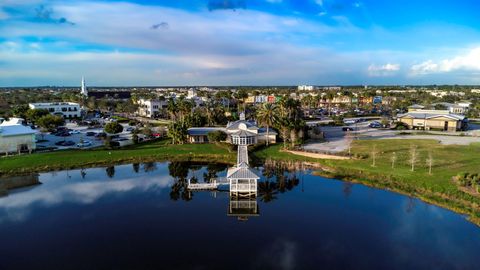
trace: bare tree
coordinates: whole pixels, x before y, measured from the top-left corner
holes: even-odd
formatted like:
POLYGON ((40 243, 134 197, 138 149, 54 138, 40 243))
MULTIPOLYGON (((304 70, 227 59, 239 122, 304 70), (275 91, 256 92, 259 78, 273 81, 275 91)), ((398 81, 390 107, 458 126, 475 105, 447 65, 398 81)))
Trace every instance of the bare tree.
POLYGON ((375 146, 374 144, 371 152, 372 160, 372 165, 370 166, 375 167, 376 167, 376 160, 378 153, 376 144, 375 146))
POLYGON ((411 145, 410 150, 410 157, 409 162, 411 166, 411 171, 413 172, 415 168, 415 165, 418 160, 418 155, 417 146, 415 145, 411 145))
POLYGON ((429 152, 428 157, 426 160, 426 162, 429 167, 429 175, 433 174, 432 173, 432 166, 434 162, 431 152, 429 152))
POLYGON ((391 161, 391 168, 394 169, 396 160, 397 160, 397 156, 396 152, 393 152, 390 159, 391 161))

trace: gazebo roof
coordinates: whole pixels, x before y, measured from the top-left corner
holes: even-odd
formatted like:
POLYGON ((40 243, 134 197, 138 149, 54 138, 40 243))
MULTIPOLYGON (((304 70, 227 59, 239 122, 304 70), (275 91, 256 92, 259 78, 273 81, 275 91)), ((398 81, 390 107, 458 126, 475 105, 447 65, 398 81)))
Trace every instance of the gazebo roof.
POLYGON ((232 136, 245 137, 252 137, 258 135, 254 133, 246 130, 240 130, 231 134, 232 136))
POLYGON ((229 168, 227 172, 227 178, 240 179, 259 179, 260 177, 250 168, 249 167, 247 163, 243 162, 235 167, 229 168))

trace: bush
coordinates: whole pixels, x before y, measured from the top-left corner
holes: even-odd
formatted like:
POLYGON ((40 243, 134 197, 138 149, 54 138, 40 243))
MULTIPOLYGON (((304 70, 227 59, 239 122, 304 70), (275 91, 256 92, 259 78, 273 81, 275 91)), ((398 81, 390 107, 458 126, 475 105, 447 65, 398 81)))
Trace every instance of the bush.
POLYGON ((104 131, 110 134, 114 134, 121 133, 123 130, 123 126, 120 124, 116 122, 111 122, 107 124, 106 125, 104 131))
POLYGON ((227 134, 225 132, 218 130, 217 131, 209 132, 207 136, 209 141, 212 142, 221 142, 226 140, 227 138, 227 134))

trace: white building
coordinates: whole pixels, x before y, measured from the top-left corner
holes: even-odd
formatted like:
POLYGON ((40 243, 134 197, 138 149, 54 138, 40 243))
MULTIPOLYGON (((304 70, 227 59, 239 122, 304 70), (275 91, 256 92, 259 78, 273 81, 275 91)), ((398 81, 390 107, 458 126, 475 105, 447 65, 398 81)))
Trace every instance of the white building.
POLYGON ((298 88, 299 91, 311 91, 315 89, 315 87, 311 85, 299 85, 298 88))
POLYGON ((81 95, 85 96, 83 97, 88 97, 88 91, 86 86, 84 77, 82 77, 81 86, 81 95))
POLYGON ((70 118, 68 119, 81 117, 81 111, 80 106, 78 103, 68 102, 58 102, 54 103, 30 103, 29 105, 30 109, 45 109, 49 111, 52 115, 62 116, 64 118, 70 118))
POLYGON ((22 125, 23 119, 17 118, 12 118, 7 121, 3 121, 0 125, 0 153, 7 153, 25 151, 29 151, 35 150, 36 146, 35 141, 35 135, 36 131, 29 127, 22 125))
POLYGON ((138 115, 142 116, 143 117, 147 117, 151 118, 156 117, 162 108, 166 108, 167 104, 168 103, 164 100, 156 100, 144 99, 140 99, 136 102, 139 106, 137 111, 138 115))

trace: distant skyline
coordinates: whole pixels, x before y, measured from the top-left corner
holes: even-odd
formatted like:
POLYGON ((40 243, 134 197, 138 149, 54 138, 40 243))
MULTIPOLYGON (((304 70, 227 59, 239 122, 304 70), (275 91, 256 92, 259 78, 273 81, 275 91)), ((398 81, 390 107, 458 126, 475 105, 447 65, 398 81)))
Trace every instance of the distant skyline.
POLYGON ((441 0, 405 1, 295 0, 202 0, 112 1, 0 0, 0 87, 53 85, 60 86, 79 86, 84 75, 88 86, 226 85, 359 85, 480 84, 480 18, 477 13, 479 3, 473 0, 457 1, 441 0))

